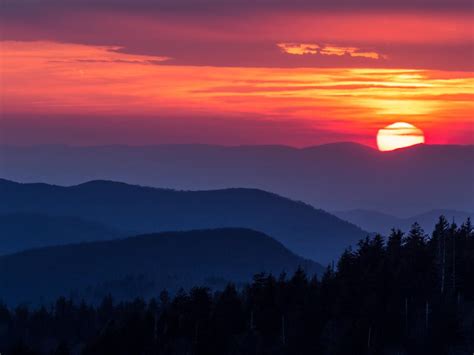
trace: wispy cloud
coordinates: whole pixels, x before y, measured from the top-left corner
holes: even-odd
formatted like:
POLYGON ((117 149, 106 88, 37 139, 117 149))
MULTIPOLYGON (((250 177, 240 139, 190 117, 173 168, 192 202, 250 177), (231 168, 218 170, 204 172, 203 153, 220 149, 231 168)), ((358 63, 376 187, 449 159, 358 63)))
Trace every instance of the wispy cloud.
POLYGON ((290 54, 296 55, 313 54, 317 54, 319 49, 320 49, 319 45, 315 44, 301 43, 277 43, 278 47, 284 52, 290 54))
POLYGON ((387 56, 373 51, 364 51, 358 48, 354 47, 346 47, 330 46, 326 46, 320 50, 320 54, 325 55, 335 55, 339 56, 348 55, 352 57, 361 57, 375 59, 387 59, 387 56))
POLYGON ((355 47, 349 47, 329 45, 321 45, 310 43, 278 43, 277 46, 285 53, 293 55, 313 55, 336 56, 342 56, 357 57, 368 58, 377 60, 382 59, 389 59, 386 55, 373 51, 364 51, 359 48, 355 47))

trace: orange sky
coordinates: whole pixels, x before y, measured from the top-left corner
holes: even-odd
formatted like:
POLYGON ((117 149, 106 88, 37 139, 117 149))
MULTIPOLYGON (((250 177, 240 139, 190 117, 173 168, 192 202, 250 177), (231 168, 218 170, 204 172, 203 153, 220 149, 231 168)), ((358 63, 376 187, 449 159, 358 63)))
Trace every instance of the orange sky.
MULTIPOLYGON (((298 68, 209 67, 164 65, 170 58, 153 56, 121 53, 118 47, 85 45, 40 41, 3 41, 1 47, 2 111, 4 115, 29 116, 36 114, 58 116, 84 116, 133 117, 137 115, 148 120, 161 119, 172 120, 178 116, 218 116, 223 125, 231 117, 253 117, 257 120, 275 122, 293 120, 304 124, 305 129, 341 132, 361 143, 375 145, 375 133, 379 128, 396 121, 410 122, 424 131, 427 143, 472 143, 472 122, 474 87, 474 78, 472 72, 408 69, 298 68)), ((280 135, 275 143, 299 144, 296 138, 286 143, 280 135)), ((229 125, 235 124, 235 120, 229 120, 229 125)), ((311 143, 305 139, 301 144, 311 143)), ((255 136, 255 144, 259 143, 255 136)))
POLYGON ((258 144, 284 144, 303 146, 339 141, 353 141, 376 146, 375 136, 378 130, 394 122, 408 122, 423 130, 427 143, 474 144, 474 48, 472 4, 470 0, 319 0, 271 1, 231 0, 90 0, 44 0, 40 2, 25 0, 4 0, 0 14, 0 144, 148 144, 171 143, 258 144))

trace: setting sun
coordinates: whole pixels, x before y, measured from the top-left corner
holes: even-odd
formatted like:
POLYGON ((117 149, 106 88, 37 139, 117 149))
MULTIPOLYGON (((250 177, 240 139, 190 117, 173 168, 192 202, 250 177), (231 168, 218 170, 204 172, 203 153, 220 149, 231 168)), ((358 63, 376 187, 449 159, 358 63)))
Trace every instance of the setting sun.
POLYGON ((384 128, 379 130, 377 136, 377 146, 380 151, 390 151, 396 149, 410 146, 423 143, 425 142, 424 134, 423 131, 411 124, 403 122, 397 122, 387 126, 384 128))

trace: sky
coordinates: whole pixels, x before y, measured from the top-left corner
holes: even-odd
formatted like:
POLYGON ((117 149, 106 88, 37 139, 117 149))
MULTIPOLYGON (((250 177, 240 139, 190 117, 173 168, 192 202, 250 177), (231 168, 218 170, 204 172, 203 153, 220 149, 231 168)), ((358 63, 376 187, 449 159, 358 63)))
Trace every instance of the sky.
POLYGON ((43 144, 97 145, 106 144, 142 145, 166 143, 247 144, 281 144, 304 146, 341 141, 352 141, 376 147, 377 131, 395 122, 409 122, 424 132, 426 144, 474 144, 474 84, 473 15, 471 2, 467 0, 357 0, 258 0, 87 0, 3 0, 0 15, 0 143, 20 145, 43 144))

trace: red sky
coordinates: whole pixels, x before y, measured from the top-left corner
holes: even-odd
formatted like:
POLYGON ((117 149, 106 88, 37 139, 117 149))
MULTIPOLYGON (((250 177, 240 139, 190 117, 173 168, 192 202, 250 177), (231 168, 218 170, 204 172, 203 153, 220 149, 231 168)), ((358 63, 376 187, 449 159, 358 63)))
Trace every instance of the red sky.
POLYGON ((473 109, 473 19, 469 1, 387 1, 382 3, 369 0, 321 1, 316 5, 308 0, 267 2, 233 1, 164 0, 158 3, 147 0, 94 0, 84 5, 79 0, 7 1, 0 15, 2 26, 0 46, 0 144, 148 144, 171 143, 262 144, 286 144, 301 146, 338 141, 354 141, 374 146, 376 130, 393 122, 406 121, 425 131, 426 143, 474 144, 473 109))

